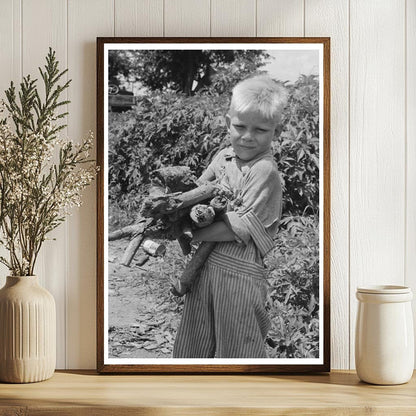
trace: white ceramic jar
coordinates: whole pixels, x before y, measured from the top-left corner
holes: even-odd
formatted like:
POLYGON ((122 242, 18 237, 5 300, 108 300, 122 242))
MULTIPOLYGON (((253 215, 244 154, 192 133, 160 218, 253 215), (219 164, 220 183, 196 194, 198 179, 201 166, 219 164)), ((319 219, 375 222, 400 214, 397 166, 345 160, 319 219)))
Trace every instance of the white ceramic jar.
POLYGON ((357 374, 361 380, 368 383, 385 385, 394 384, 400 384, 408 382, 412 376, 414 365, 414 333, 411 303, 413 296, 411 289, 403 286, 373 286, 365 288, 358 288, 356 295, 359 302, 356 327, 355 360, 357 374))

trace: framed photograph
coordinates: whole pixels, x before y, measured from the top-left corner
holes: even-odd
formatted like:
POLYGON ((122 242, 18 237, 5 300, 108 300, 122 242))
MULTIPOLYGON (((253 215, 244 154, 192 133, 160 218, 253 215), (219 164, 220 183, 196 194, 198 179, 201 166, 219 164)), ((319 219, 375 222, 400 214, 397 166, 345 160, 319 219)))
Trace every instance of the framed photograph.
POLYGON ((330 372, 330 38, 97 38, 97 160, 100 167, 97 196, 97 368, 100 373, 270 373, 330 372))

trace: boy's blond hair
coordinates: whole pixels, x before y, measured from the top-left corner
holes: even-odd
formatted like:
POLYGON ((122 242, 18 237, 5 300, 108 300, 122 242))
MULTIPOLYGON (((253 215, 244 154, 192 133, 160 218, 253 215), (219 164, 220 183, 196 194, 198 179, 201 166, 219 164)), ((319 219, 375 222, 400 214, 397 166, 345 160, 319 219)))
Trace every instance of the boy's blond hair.
POLYGON ((249 111, 258 111, 263 117, 280 122, 283 109, 287 103, 288 93, 284 86, 276 82, 267 75, 257 75, 239 82, 232 90, 232 96, 230 110, 239 113, 243 113, 249 111))

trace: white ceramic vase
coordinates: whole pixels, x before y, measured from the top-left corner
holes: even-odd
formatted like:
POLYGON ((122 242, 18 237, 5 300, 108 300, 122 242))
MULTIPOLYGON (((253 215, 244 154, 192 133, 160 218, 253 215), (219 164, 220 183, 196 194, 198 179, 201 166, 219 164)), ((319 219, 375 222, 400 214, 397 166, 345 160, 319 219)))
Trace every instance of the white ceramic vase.
POLYGON ((359 378, 363 381, 368 383, 384 385, 402 384, 408 382, 412 376, 414 365, 414 334, 411 301, 413 297, 410 288, 401 286, 374 286, 366 288, 358 288, 356 295, 359 302, 356 329, 355 358, 356 370, 359 378))
POLYGON ((54 298, 48 291, 40 286, 36 276, 24 276, 20 277, 8 276, 5 285, 0 291, 0 381, 12 383, 23 383, 36 382, 48 379, 53 375, 56 364, 56 312, 54 298))

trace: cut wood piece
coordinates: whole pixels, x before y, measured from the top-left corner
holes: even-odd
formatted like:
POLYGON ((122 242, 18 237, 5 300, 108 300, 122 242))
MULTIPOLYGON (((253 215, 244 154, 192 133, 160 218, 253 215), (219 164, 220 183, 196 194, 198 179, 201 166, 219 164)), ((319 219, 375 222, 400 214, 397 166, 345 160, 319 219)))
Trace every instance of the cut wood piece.
POLYGON ((215 196, 216 186, 212 183, 207 183, 202 185, 198 187, 187 192, 185 192, 177 196, 177 198, 180 202, 180 208, 185 208, 196 204, 205 200, 210 199, 215 196))
POLYGON ((191 246, 190 244, 191 238, 189 238, 189 236, 185 234, 181 234, 177 239, 181 248, 183 254, 186 255, 190 254, 191 250, 191 246))
POLYGON ((169 214, 169 215, 183 209, 194 205, 206 200, 210 199, 215 196, 216 186, 212 183, 207 183, 196 188, 186 192, 180 193, 173 193, 162 195, 158 195, 155 197, 149 197, 143 202, 143 206, 141 212, 141 216, 148 217, 158 218, 164 215, 169 214))
POLYGON ((145 222, 138 222, 140 223, 133 224, 122 228, 113 232, 109 233, 108 240, 111 241, 128 237, 132 236, 133 234, 137 234, 144 231, 144 229, 147 223, 145 222))
POLYGON ((173 213, 178 209, 181 201, 177 199, 177 194, 165 194, 154 197, 150 196, 144 199, 142 207, 140 213, 143 217, 148 217, 159 218, 163 215, 173 213))
POLYGON ((172 166, 170 167, 166 167, 156 170, 152 172, 151 179, 152 183, 156 184, 160 184, 174 192, 185 192, 191 189, 196 187, 196 177, 188 166, 172 166))
POLYGON ((131 262, 140 246, 144 238, 144 233, 143 233, 136 235, 130 242, 124 253, 122 258, 121 263, 122 264, 128 267, 130 266, 131 262))
POLYGON ((138 266, 142 266, 143 265, 148 261, 149 257, 149 256, 145 254, 140 254, 142 255, 139 255, 136 261, 136 263, 138 266))
POLYGON ((180 282, 187 285, 191 285, 195 279, 197 273, 199 273, 205 262, 213 250, 217 242, 202 242, 196 251, 194 255, 190 261, 187 265, 180 279, 180 282))
POLYGON ((153 184, 153 185, 150 186, 148 190, 148 197, 151 198, 155 198, 159 196, 162 196, 166 194, 165 187, 158 185, 153 184))
POLYGON ((132 238, 129 244, 124 253, 121 263, 126 266, 130 266, 132 260, 144 238, 146 236, 146 232, 150 229, 153 219, 143 219, 137 224, 135 224, 136 228, 134 233, 131 234, 132 238))
MULTIPOLYGON (((186 192, 181 193, 161 194, 161 188, 157 186, 151 187, 152 192, 149 193, 149 197, 144 201, 140 215, 147 218, 137 223, 114 232, 109 235, 109 240, 113 240, 126 237, 132 237, 130 242, 124 253, 121 263, 126 266, 130 266, 132 259, 143 241, 145 237, 158 239, 159 238, 172 240, 177 238, 184 254, 189 254, 190 250, 189 241, 186 243, 186 237, 181 238, 182 230, 182 225, 179 221, 186 215, 190 207, 203 201, 210 199, 215 195, 216 187, 213 183, 206 183, 196 188, 186 192), (156 224, 158 219, 161 220, 162 226, 156 224)), ((166 173, 173 177, 173 173, 169 171, 166 173)))

